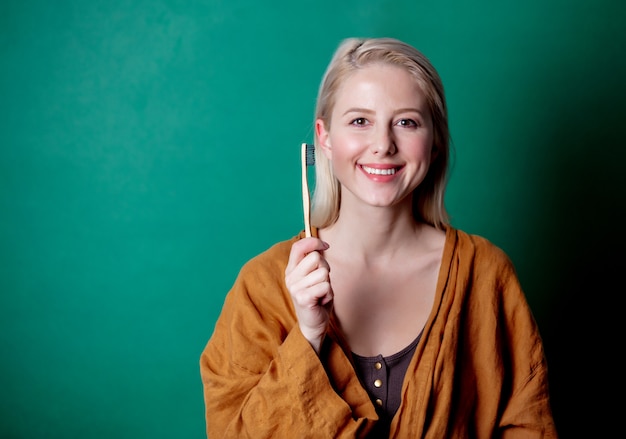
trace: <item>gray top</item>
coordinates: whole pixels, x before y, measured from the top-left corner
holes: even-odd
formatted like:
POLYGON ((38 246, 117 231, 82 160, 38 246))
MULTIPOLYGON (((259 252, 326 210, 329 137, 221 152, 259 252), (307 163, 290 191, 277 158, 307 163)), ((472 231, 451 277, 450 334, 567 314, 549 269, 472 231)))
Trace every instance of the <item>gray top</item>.
POLYGON ((421 331, 416 339, 407 347, 393 355, 386 357, 380 355, 372 357, 364 357, 353 353, 355 370, 360 380, 370 396, 379 415, 380 421, 377 425, 376 432, 367 437, 388 437, 390 423, 401 402, 401 391, 404 378, 407 368, 422 334, 421 331))

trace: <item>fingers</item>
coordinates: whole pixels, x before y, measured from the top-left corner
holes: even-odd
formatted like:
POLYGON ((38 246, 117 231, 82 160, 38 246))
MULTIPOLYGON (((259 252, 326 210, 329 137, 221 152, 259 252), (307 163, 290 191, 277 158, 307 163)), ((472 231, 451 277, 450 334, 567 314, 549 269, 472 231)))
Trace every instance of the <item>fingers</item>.
POLYGON ((287 285, 292 295, 295 305, 304 308, 311 308, 328 303, 333 298, 332 289, 330 283, 329 271, 327 265, 319 266, 311 271, 306 270, 307 274, 303 276, 300 275, 300 269, 306 269, 305 264, 308 260, 305 258, 300 267, 291 274, 293 274, 290 278, 286 278, 287 285))
POLYGON ((317 238, 303 238, 292 245, 287 266, 285 270, 285 283, 290 292, 301 331, 304 336, 318 353, 327 327, 334 296, 330 281, 330 267, 323 255, 323 251, 329 248, 328 244, 317 238))
POLYGON ((304 238, 295 242, 292 246, 288 262, 286 269, 286 273, 291 272, 305 257, 313 252, 323 251, 328 249, 329 245, 325 242, 317 238, 309 237, 311 238, 304 238))
POLYGON ((327 279, 330 268, 327 262, 319 250, 327 249, 328 245, 315 238, 306 238, 295 243, 292 247, 287 266, 285 270, 285 280, 290 290, 297 286, 301 288, 306 287, 327 279), (301 242, 306 240, 308 242, 301 242))
MULTIPOLYGON (((300 318, 304 312, 320 313, 319 307, 330 306, 334 297, 330 279, 330 266, 320 251, 328 248, 327 244, 316 238, 306 238, 295 243, 292 247, 288 264, 285 273, 285 282, 300 318)), ((314 316, 307 316, 310 324, 309 318, 314 317, 312 320, 320 319, 321 314, 314 316)))

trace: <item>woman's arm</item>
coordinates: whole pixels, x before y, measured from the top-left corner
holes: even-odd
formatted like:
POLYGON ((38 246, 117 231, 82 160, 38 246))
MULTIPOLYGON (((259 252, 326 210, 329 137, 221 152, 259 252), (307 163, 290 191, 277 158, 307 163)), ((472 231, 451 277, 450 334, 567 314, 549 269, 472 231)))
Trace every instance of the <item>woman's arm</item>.
MULTIPOLYGON (((284 266, 276 268, 268 267, 267 260, 257 259, 245 265, 228 295, 212 335, 201 356, 200 367, 205 399, 207 434, 210 439, 228 438, 255 439, 283 437, 312 438, 361 438, 371 425, 365 417, 359 418, 354 409, 355 402, 344 401, 345 395, 358 394, 355 400, 360 412, 369 413, 361 407, 369 402, 365 393, 343 389, 336 390, 328 376, 323 352, 318 355, 299 329, 291 300, 284 284, 284 266)), ((349 365, 346 357, 344 363, 333 361, 329 363, 349 365)), ((335 357, 339 350, 336 346, 333 350, 335 357)), ((376 418, 373 408, 370 417, 376 418)))

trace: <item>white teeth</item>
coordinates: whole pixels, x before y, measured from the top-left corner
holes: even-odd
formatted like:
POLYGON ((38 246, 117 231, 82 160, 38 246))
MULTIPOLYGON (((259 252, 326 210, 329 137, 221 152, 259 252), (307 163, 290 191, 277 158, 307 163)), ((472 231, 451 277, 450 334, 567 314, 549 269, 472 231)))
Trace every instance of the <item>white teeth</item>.
POLYGON ((366 166, 362 166, 362 167, 368 174, 383 175, 392 175, 396 173, 396 169, 395 168, 383 169, 371 168, 366 166))

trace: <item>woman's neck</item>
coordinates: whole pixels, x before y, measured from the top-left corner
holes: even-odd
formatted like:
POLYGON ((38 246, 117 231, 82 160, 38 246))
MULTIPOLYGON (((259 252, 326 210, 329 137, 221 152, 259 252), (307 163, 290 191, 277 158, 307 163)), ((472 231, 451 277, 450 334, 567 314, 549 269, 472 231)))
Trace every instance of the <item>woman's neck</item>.
POLYGON ((363 258, 369 261, 388 261, 408 247, 414 248, 416 242, 420 241, 421 237, 430 226, 416 221, 411 212, 406 210, 377 207, 369 207, 366 211, 353 209, 340 211, 338 219, 333 225, 319 230, 319 237, 329 243, 335 255, 345 254, 351 258, 363 258))

